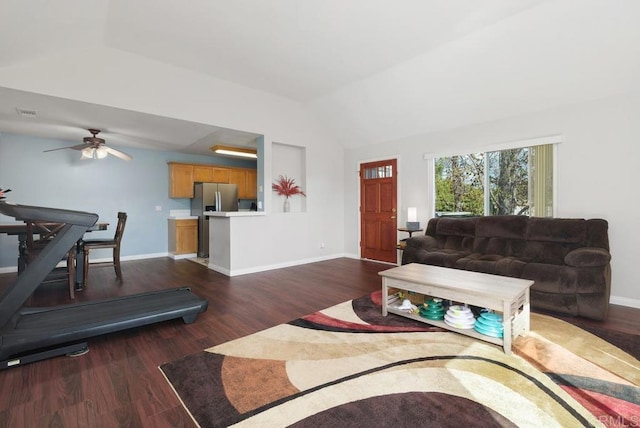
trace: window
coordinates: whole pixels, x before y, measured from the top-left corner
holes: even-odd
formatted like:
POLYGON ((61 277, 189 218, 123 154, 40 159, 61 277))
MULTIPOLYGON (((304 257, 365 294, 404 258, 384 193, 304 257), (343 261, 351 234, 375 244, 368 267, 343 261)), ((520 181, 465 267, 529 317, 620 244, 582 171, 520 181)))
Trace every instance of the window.
POLYGON ((542 216, 553 216, 553 143, 509 149, 435 158, 435 211, 437 216, 517 215, 542 216))
POLYGON ((364 178, 367 179, 389 178, 393 178, 393 169, 391 165, 383 165, 385 166, 380 166, 368 168, 365 169, 364 174, 364 178))

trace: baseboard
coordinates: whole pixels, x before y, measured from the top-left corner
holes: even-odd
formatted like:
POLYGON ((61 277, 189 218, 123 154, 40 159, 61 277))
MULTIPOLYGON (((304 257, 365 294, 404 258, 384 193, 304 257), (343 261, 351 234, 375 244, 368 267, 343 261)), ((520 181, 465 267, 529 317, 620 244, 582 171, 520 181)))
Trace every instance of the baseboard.
POLYGON ((640 309, 640 300, 623 297, 615 296, 611 296, 610 299, 610 304, 612 304, 629 307, 636 308, 640 309))
POLYGON ((172 258, 174 260, 187 259, 191 258, 195 258, 197 257, 197 253, 192 253, 176 254, 173 252, 169 252, 168 255, 168 257, 172 258))
POLYGON ((216 265, 212 263, 207 264, 208 269, 209 269, 230 277, 233 276, 230 270, 225 268, 221 266, 216 265))
MULTIPOLYGON (((159 253, 145 254, 129 256, 122 256, 121 261, 141 260, 146 259, 165 257, 169 256, 169 253, 165 252, 163 253, 159 253)), ((13 266, 5 267, 0 268, 0 274, 9 273, 14 273, 18 271, 17 266, 13 266)), ((98 262, 96 263, 105 262, 109 262, 113 260, 111 256, 106 258, 91 259, 91 262, 98 262)))
POLYGON ((361 258, 359 254, 350 253, 346 253, 345 252, 344 257, 353 259, 357 259, 360 260, 361 258))
POLYGON ((249 268, 239 269, 232 269, 230 270, 210 263, 209 268, 216 271, 231 277, 236 276, 278 269, 295 266, 322 261, 345 257, 345 255, 341 253, 342 254, 336 254, 320 257, 303 259, 282 263, 258 266, 249 268))

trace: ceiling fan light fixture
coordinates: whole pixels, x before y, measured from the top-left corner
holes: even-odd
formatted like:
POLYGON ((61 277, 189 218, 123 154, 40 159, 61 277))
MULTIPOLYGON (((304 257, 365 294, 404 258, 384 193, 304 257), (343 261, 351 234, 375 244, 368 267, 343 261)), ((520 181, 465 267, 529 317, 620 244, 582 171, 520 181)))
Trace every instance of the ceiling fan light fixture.
POLYGON ((107 157, 108 153, 106 149, 103 147, 101 146, 95 149, 94 150, 94 156, 98 159, 102 159, 106 157, 107 157))
POLYGON ((215 154, 234 156, 257 159, 257 152, 255 149, 236 147, 220 145, 215 145, 210 148, 215 154))
POLYGON ((87 148, 81 150, 81 158, 88 159, 93 159, 94 157, 94 153, 95 149, 91 147, 87 147, 87 148))

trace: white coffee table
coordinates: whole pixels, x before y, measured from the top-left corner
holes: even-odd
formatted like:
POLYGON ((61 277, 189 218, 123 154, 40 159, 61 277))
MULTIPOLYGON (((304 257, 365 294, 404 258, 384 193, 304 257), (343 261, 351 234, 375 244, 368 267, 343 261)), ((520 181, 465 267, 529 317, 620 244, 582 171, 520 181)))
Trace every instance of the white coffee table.
POLYGON ((502 346, 506 354, 511 354, 512 339, 529 331, 530 325, 530 307, 529 288, 535 281, 413 263, 380 272, 382 279, 382 315, 386 316, 389 312, 419 321, 502 346), (473 329, 459 329, 451 326, 442 321, 426 319, 417 314, 409 313, 387 304, 387 297, 391 289, 415 292, 422 295, 490 309, 502 313, 504 332, 502 339, 481 334, 473 329))

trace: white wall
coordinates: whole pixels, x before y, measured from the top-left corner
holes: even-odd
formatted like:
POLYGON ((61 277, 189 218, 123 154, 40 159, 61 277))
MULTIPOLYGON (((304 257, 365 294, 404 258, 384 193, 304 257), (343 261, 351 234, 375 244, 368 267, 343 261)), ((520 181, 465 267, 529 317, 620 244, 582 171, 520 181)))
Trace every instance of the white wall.
POLYGON ((342 148, 332 140, 300 104, 262 92, 114 50, 104 49, 99 52, 74 50, 52 54, 34 61, 0 69, 0 86, 82 101, 257 133, 265 135, 265 207, 271 207, 271 177, 279 172, 271 170, 271 142, 304 147, 306 151, 306 213, 268 214, 251 221, 238 239, 246 239, 256 243, 245 256, 246 268, 258 266, 266 267, 312 259, 342 255, 344 244, 343 229, 343 179, 342 148), (99 58, 88 73, 86 66, 78 66, 87 58, 99 58), (319 242, 325 242, 325 248, 320 249, 319 242))
POLYGON ((358 179, 354 172, 359 161, 399 155, 399 225, 406 221, 406 207, 418 206, 420 221, 425 225, 428 218, 430 175, 427 170, 427 162, 423 160, 423 153, 452 152, 460 148, 471 151, 490 145, 551 135, 561 134, 564 140, 558 148, 558 203, 556 212, 558 217, 603 218, 609 222, 609 235, 612 257, 612 303, 640 307, 640 286, 635 266, 640 240, 640 200, 637 196, 637 167, 640 156, 640 94, 634 93, 545 111, 514 118, 496 121, 444 132, 421 135, 370 147, 347 150, 345 157, 345 253, 358 255, 358 179))

